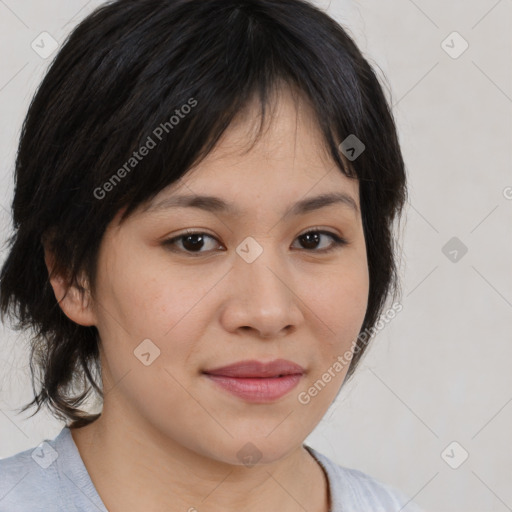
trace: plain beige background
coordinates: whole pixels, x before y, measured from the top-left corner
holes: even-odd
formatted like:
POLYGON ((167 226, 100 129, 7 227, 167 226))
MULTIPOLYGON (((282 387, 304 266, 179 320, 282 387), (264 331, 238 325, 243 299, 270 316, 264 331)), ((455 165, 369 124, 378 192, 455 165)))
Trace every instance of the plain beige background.
MULTIPOLYGON (((315 1, 348 29, 385 82, 395 113, 409 175, 410 200, 402 237, 402 311, 380 331, 359 369, 307 442, 343 466, 357 468, 404 491, 426 510, 441 512, 498 512, 512 510, 512 451, 510 437, 512 422, 512 272, 512 138, 512 0, 451 1, 401 0, 319 0, 315 1)), ((103 2, 79 0, 0 0, 0 152, 1 170, 0 220, 2 244, 10 233, 10 204, 13 188, 12 175, 18 135, 28 104, 53 55, 43 60, 30 45, 43 32, 48 32, 60 44, 77 22, 103 2)), ((16 414, 16 408, 32 399, 25 338, 2 326, 0 364, 0 457, 6 457, 56 436, 63 425, 43 412, 33 418, 16 414)))

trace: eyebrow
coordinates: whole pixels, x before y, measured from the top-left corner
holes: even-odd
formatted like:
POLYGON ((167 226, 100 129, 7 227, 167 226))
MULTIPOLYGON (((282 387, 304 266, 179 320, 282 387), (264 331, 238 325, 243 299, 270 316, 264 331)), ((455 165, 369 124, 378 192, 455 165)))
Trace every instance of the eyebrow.
MULTIPOLYGON (((241 214, 240 210, 232 204, 218 197, 206 195, 179 195, 166 198, 156 204, 148 206, 144 211, 149 212, 159 211, 174 208, 186 207, 195 208, 214 213, 222 213, 227 215, 238 216, 241 214)), ((301 215, 333 205, 343 205, 354 211, 356 215, 360 212, 355 200, 348 194, 341 192, 335 193, 327 193, 301 200, 292 205, 284 214, 283 218, 301 215)))

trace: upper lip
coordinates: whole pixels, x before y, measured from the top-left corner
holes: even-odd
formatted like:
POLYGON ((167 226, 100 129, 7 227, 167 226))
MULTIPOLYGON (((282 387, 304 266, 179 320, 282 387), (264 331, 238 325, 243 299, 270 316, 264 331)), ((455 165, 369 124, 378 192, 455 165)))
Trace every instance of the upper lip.
POLYGON ((256 360, 249 360, 239 361, 229 365, 208 370, 204 370, 203 374, 218 375, 230 377, 250 378, 267 377, 275 377, 283 375, 302 374, 305 370, 299 365, 291 361, 283 359, 279 359, 268 362, 263 362, 256 360))

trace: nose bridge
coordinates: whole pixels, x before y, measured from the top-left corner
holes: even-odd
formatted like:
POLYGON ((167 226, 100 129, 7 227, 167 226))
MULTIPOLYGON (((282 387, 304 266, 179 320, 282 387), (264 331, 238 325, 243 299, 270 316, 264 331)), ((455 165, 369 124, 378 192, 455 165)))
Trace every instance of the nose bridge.
POLYGON ((261 285, 270 293, 275 291, 279 292, 282 281, 277 278, 276 274, 281 274, 283 279, 285 274, 289 274, 286 264, 283 260, 284 255, 280 253, 280 249, 276 246, 275 237, 270 235, 254 237, 250 235, 240 243, 236 250, 238 258, 234 267, 239 279, 246 279, 251 282, 254 287, 261 285))
POLYGON ((237 321, 240 326, 249 326, 269 335, 276 334, 285 327, 296 324, 300 321, 300 312, 297 306, 297 299, 290 281, 290 271, 283 259, 284 255, 280 254, 271 237, 256 239, 248 236, 236 249, 238 257, 235 261, 232 276, 233 282, 233 291, 236 297, 237 311, 237 321))

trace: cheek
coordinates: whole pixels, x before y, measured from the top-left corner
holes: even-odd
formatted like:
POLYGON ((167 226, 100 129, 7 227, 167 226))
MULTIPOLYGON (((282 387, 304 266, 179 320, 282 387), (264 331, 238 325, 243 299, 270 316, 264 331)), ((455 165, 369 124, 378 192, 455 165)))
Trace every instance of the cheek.
POLYGON ((326 328, 323 338, 328 346, 339 348, 351 343, 358 335, 366 313, 368 303, 369 281, 366 260, 359 260, 353 265, 336 268, 332 268, 322 279, 309 280, 304 283, 304 296, 308 298, 308 305, 317 318, 316 322, 326 328))
POLYGON ((183 317, 187 314, 207 291, 206 287, 197 276, 191 275, 185 279, 181 271, 159 256, 155 248, 148 252, 129 246, 121 253, 113 254, 110 260, 105 262, 100 276, 100 283, 106 283, 100 291, 100 301, 111 310, 112 314, 121 325, 138 337, 147 337, 151 334, 156 337, 162 337, 183 317))

